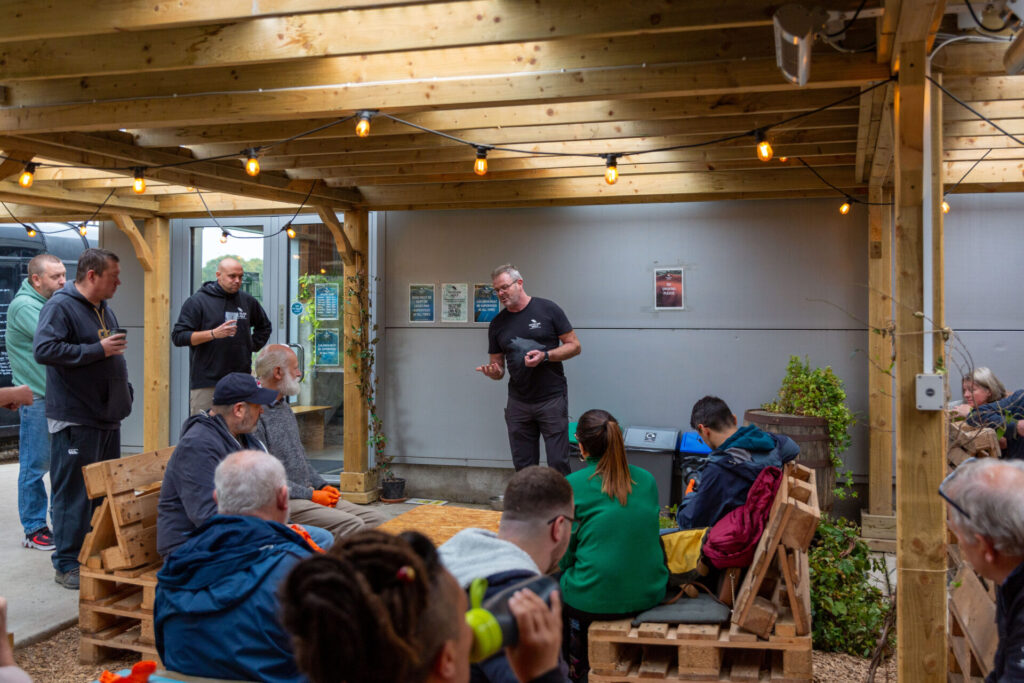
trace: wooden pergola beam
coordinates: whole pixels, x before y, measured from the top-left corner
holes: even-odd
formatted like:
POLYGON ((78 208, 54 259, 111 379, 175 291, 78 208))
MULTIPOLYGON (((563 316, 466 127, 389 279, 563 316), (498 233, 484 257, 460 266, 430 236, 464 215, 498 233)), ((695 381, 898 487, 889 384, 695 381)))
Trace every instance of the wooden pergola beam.
POLYGON ((346 267, 354 266, 356 257, 354 248, 352 243, 345 231, 344 227, 337 217, 333 210, 328 207, 318 206, 315 208, 323 223, 331 233, 335 241, 336 248, 343 262, 346 267))
POLYGON ((153 215, 159 207, 153 200, 134 197, 128 198, 112 196, 108 199, 107 192, 70 191, 47 184, 34 185, 30 188, 23 188, 14 181, 0 181, 0 199, 13 201, 23 204, 61 209, 91 211, 104 204, 111 210, 123 212, 136 217, 148 217, 153 215))
POLYGON ((154 269, 154 256, 150 247, 138 229, 134 221, 130 216, 118 213, 111 213, 110 217, 117 226, 121 232, 127 236, 133 247, 136 256, 145 273, 151 273, 154 269))
POLYGON ((169 220, 163 216, 145 220, 142 235, 144 243, 152 247, 151 268, 147 270, 144 265, 144 339, 146 347, 143 378, 144 382, 143 451, 149 451, 170 445, 169 411, 167 407, 171 404, 170 381, 170 327, 171 244, 169 220))
MULTIPOLYGON (((513 76, 499 76, 414 83, 380 83, 255 93, 217 94, 138 101, 104 101, 84 106, 72 105, 0 110, 0 128, 12 134, 31 134, 65 130, 91 131, 130 128, 205 125, 338 116, 364 109, 385 108, 395 114, 422 109, 425 103, 434 108, 549 103, 593 98, 725 95, 741 94, 753 91, 796 92, 796 88, 780 77, 774 59, 757 59, 744 62, 704 63, 667 66, 652 66, 530 75, 527 81, 513 76)), ((825 54, 816 58, 808 89, 856 86, 888 78, 888 67, 876 64, 868 55, 825 54)))

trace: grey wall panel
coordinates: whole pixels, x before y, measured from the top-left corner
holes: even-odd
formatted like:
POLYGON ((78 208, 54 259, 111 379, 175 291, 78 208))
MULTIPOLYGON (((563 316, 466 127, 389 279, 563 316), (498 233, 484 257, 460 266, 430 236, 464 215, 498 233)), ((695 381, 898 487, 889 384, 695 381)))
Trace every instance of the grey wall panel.
MULTIPOLYGON (((408 323, 409 283, 486 282, 493 266, 510 260, 522 270, 527 292, 559 302, 582 339, 583 355, 566 363, 573 417, 594 406, 609 409, 625 423, 686 428, 692 403, 706 393, 719 393, 739 414, 774 396, 790 354, 807 355, 814 365, 832 365, 847 384, 852 409, 866 413, 866 257, 866 213, 860 206, 843 218, 831 199, 452 212, 390 212, 379 217, 384 245, 384 341, 381 347, 380 403, 390 441, 388 449, 401 462, 510 466, 502 411, 506 395, 504 382, 493 382, 472 370, 486 359, 486 325, 408 323), (687 311, 653 311, 653 267, 684 264, 687 311)), ((866 473, 865 439, 858 428, 848 460, 857 473, 866 473)))

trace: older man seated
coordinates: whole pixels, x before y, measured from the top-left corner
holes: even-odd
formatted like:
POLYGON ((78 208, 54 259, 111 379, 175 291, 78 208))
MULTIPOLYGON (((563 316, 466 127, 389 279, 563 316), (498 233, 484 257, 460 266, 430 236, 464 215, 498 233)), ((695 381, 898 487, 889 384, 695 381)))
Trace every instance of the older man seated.
POLYGON ((231 454, 217 466, 214 477, 217 514, 202 524, 166 561, 159 573, 154 611, 156 644, 160 658, 168 669, 193 676, 254 681, 306 681, 297 669, 288 635, 278 621, 277 587, 297 561, 315 553, 315 547, 296 531, 285 525, 288 515, 288 491, 284 467, 275 457, 260 451, 241 451, 231 454))
POLYGON ((993 667, 986 679, 986 683, 1001 681, 1024 681, 1024 498, 1020 495, 1024 487, 1024 462, 1019 460, 969 459, 963 463, 942 482, 939 493, 949 505, 949 526, 956 536, 964 559, 982 576, 997 583, 996 617, 999 639, 993 667))

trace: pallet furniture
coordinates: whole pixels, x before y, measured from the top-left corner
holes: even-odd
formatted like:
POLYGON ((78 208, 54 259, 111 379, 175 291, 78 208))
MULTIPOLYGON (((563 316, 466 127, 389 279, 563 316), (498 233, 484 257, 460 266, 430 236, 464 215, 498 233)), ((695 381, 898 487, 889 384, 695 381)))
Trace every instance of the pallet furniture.
POLYGON ((156 519, 160 487, 167 464, 174 449, 173 447, 93 464, 82 468, 89 499, 103 498, 92 517, 92 528, 85 538, 79 557, 81 582, 79 623, 81 631, 79 658, 84 663, 96 663, 106 658, 115 650, 132 650, 150 658, 156 657, 153 627, 153 604, 155 599, 156 575, 162 563, 156 548, 156 519))
POLYGON ((948 449, 947 453, 948 463, 951 467, 956 467, 969 457, 1000 457, 999 438, 993 428, 972 428, 961 422, 950 421, 948 431, 948 449))
POLYGON ((650 623, 632 627, 630 621, 594 622, 589 631, 590 683, 613 683, 651 679, 667 680, 758 681, 764 671, 777 683, 809 683, 813 678, 811 651, 810 579, 807 552, 820 518, 814 470, 796 463, 787 464, 751 564, 736 590, 737 571, 728 571, 719 596, 733 608, 730 627, 698 625, 650 623))
POLYGON ((449 505, 440 506, 422 505, 397 516, 377 528, 394 535, 409 530, 419 531, 432 540, 435 545, 440 545, 462 530, 470 527, 481 528, 497 532, 502 514, 492 510, 472 509, 449 505))

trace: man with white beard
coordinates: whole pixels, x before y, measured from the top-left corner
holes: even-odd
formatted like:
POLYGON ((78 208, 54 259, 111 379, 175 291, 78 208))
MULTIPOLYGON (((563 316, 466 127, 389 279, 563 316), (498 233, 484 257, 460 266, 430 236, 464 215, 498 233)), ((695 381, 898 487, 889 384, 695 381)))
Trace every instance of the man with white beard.
POLYGON ((358 505, 341 499, 339 490, 329 485, 311 466, 301 442, 297 421, 285 397, 298 395, 300 373, 297 357, 292 349, 285 345, 273 344, 261 350, 256 361, 256 372, 262 387, 278 392, 277 402, 265 407, 253 435, 265 444, 269 453, 281 460, 286 470, 289 495, 289 523, 325 528, 337 538, 364 529, 374 528, 388 519, 375 508, 367 505, 358 505))

